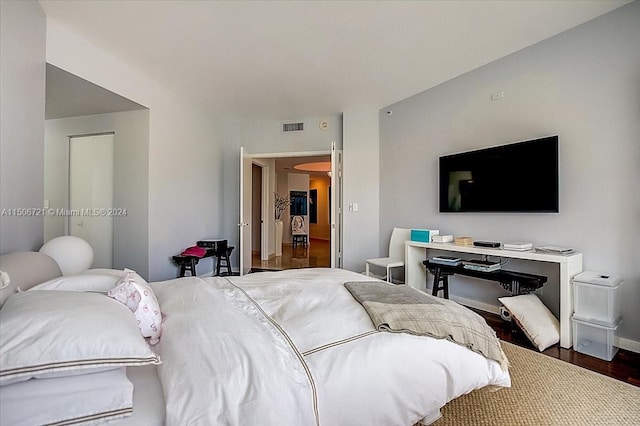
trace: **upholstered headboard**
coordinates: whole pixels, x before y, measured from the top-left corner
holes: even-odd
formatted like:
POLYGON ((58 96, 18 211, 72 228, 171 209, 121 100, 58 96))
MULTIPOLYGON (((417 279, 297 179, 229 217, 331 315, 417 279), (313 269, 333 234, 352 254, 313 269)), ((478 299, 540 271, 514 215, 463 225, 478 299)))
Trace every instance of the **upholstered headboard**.
POLYGON ((3 273, 0 282, 0 307, 10 295, 16 292, 18 287, 22 290, 26 290, 36 285, 54 278, 62 276, 60 268, 55 260, 51 257, 45 254, 37 252, 17 252, 0 256, 0 269, 3 273))

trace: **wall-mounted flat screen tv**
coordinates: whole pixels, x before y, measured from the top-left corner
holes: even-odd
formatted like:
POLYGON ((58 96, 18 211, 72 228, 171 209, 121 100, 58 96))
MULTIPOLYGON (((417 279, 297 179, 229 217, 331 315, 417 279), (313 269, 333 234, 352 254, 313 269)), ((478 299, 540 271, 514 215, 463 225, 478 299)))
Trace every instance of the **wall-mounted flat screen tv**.
POLYGON ((440 156, 439 161, 439 212, 515 212, 558 213, 559 207, 558 135, 450 155, 440 156))

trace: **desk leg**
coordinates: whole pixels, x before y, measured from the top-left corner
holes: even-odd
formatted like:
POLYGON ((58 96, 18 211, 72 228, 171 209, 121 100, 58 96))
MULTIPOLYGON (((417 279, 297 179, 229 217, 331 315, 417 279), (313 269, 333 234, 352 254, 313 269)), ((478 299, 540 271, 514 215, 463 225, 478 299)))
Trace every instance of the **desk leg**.
POLYGON ((560 347, 570 349, 573 343, 572 338, 572 325, 571 318, 574 309, 573 304, 573 288, 571 280, 577 274, 581 272, 583 267, 582 262, 582 255, 573 257, 570 262, 560 264, 560 316, 559 320, 560 324, 560 347))
POLYGON ((421 247, 416 247, 405 244, 405 283, 415 288, 427 292, 426 283, 427 273, 422 262, 426 259, 426 249, 421 247))

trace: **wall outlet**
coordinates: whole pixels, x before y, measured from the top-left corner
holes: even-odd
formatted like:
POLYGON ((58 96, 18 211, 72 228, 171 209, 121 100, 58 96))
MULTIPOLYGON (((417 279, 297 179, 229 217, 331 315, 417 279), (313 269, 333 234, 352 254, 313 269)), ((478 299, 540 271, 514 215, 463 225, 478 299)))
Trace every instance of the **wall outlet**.
POLYGON ((491 101, 496 101, 501 99, 504 98, 504 91, 500 91, 491 94, 491 101))

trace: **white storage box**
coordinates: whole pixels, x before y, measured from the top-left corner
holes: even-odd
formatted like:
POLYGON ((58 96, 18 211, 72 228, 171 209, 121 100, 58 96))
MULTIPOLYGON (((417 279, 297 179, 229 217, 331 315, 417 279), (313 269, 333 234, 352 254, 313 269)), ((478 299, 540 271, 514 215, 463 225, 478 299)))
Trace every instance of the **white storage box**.
POLYGON ((439 230, 416 229, 411 229, 410 234, 411 241, 422 242, 428 243, 431 242, 431 237, 439 234, 439 230))
POLYGON ((604 286, 609 287, 615 287, 623 282, 622 278, 618 277, 591 271, 584 271, 574 276, 573 280, 577 282, 581 282, 591 284, 604 286))
POLYGON ((573 326, 573 349, 578 352, 599 358, 607 361, 611 361, 619 349, 614 346, 614 342, 615 332, 618 327, 619 323, 611 327, 604 326, 579 320, 574 317, 572 318, 573 326))
POLYGON ((618 277, 609 276, 589 271, 578 274, 573 278, 574 288, 574 317, 582 321, 587 321, 610 327, 614 325, 619 321, 621 314, 621 288, 623 281, 618 277))

